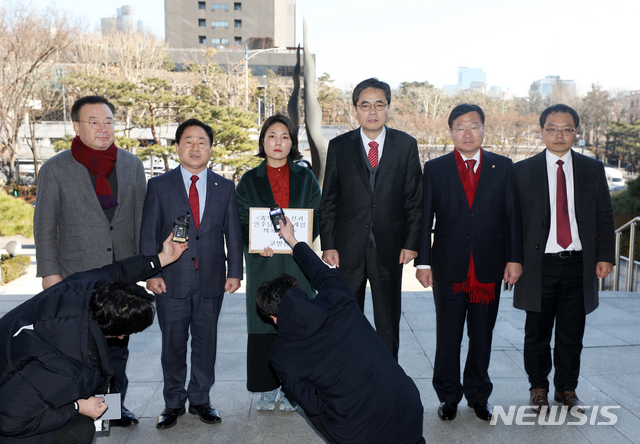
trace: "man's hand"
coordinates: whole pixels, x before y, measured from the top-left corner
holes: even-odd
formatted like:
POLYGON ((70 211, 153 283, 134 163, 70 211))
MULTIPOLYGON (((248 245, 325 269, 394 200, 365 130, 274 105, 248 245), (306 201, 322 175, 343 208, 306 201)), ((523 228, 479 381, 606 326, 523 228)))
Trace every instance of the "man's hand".
POLYGON ((78 399, 77 401, 79 408, 79 413, 83 415, 91 418, 95 420, 104 414, 108 407, 108 406, 104 401, 104 397, 91 397, 87 399, 78 399))
POLYGON ((163 279, 164 278, 153 278, 148 280, 146 284, 146 288, 154 293, 154 294, 159 295, 162 293, 166 293, 166 285, 163 279))
POLYGON ((278 234, 283 239, 287 242, 292 249, 293 249, 298 242, 295 237, 294 229, 293 225, 290 220, 286 215, 285 218, 287 223, 281 224, 281 228, 278 234))
POLYGON ((596 273, 598 278, 604 278, 608 276, 611 272, 613 267, 613 264, 608 262, 598 262, 596 266, 596 273))
POLYGON ((522 266, 520 263, 512 262, 508 262, 506 265, 503 278, 505 282, 507 282, 512 285, 514 285, 522 274, 522 266))
POLYGON ((228 278, 225 283, 225 292, 232 293, 233 293, 240 288, 240 279, 236 278, 228 278))
POLYGON ((45 290, 50 287, 54 285, 62 280, 62 278, 60 274, 56 274, 52 275, 46 276, 42 278, 42 286, 43 290, 45 290))
POLYGON ((263 251, 258 254, 263 257, 273 257, 274 253, 272 248, 267 246, 268 247, 264 247, 263 251))
POLYGON ((418 281, 422 284, 424 288, 427 288, 433 285, 432 269, 417 269, 416 272, 416 277, 418 281))
POLYGON ((173 233, 171 233, 163 243, 163 248, 162 252, 158 254, 158 258, 163 268, 179 259, 182 254, 188 247, 188 242, 181 243, 172 241, 173 237, 173 233))
POLYGON ((417 257, 417 251, 410 250, 406 249, 402 249, 400 255, 399 260, 399 264, 407 264, 411 261, 416 257, 417 257))
POLYGON ((335 265, 338 269, 339 267, 340 260, 339 258, 339 254, 337 250, 333 249, 329 250, 323 251, 322 258, 323 261, 331 266, 335 265))

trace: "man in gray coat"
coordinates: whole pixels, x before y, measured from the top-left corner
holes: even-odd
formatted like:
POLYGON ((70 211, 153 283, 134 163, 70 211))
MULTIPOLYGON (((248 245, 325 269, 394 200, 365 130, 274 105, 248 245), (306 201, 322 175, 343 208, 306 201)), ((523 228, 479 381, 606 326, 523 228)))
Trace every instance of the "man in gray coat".
MULTIPOLYGON (((115 107, 107 99, 97 96, 88 96, 79 99, 74 103, 71 113, 75 134, 71 148, 51 158, 43 166, 38 177, 38 191, 34 219, 34 235, 36 247, 37 275, 43 278, 42 285, 46 289, 74 273, 104 266, 138 253, 139 233, 146 188, 146 182, 142 163, 135 155, 114 146, 114 119, 115 107)), ((122 340, 110 338, 110 354, 114 372, 113 388, 121 393, 121 400, 125 397, 128 381, 125 372, 128 355, 128 337, 122 340)), ((137 418, 122 406, 122 418, 110 424, 127 426, 138 422, 137 418)))
POLYGON ((587 315, 598 307, 597 279, 606 277, 612 270, 614 259, 614 223, 612 206, 603 164, 571 150, 579 124, 579 117, 576 111, 565 105, 559 104, 547 108, 540 116, 540 133, 547 150, 515 165, 521 201, 524 239, 523 273, 514 290, 514 307, 527 311, 525 327, 524 361, 530 384, 530 406, 539 413, 548 404, 549 376, 552 366, 550 342, 555 322, 554 368, 555 401, 584 413, 584 406, 575 393, 579 375, 582 343, 587 315))

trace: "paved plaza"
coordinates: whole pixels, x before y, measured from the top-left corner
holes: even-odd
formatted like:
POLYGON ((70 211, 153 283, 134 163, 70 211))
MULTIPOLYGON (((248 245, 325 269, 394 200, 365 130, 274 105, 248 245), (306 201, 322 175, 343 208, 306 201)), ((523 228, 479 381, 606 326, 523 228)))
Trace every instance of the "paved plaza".
MULTIPOLYGON (((435 354, 435 314, 432 293, 423 289, 413 276, 413 267, 405 267, 399 362, 419 388, 424 408, 424 435, 428 443, 537 443, 559 442, 582 443, 640 443, 640 293, 601 292, 600 307, 587 317, 580 381, 577 392, 582 401, 593 407, 587 414, 583 425, 568 424, 579 420, 569 415, 560 425, 536 425, 537 416, 517 417, 517 408, 528 405, 528 384, 522 356, 525 313, 512 307, 511 292, 502 293, 498 319, 494 334, 490 373, 495 387, 490 402, 494 410, 515 411, 510 420, 501 417, 495 426, 477 419, 463 399, 455 421, 445 422, 437 418, 438 400, 432 386, 433 362, 435 354)), ((302 412, 257 412, 255 406, 259 396, 246 391, 246 328, 244 290, 243 286, 238 293, 225 296, 218 329, 216 382, 211 392, 212 403, 224 419, 220 425, 207 425, 187 412, 172 429, 161 431, 155 428, 156 418, 164 407, 162 395, 162 373, 160 363, 161 335, 157 324, 131 338, 128 374, 130 382, 126 406, 140 417, 140 425, 125 428, 115 428, 97 435, 96 444, 190 443, 249 444, 312 444, 325 442, 311 427, 302 412)), ((21 238, 23 253, 33 257, 28 274, 0 288, 0 316, 41 290, 41 281, 35 277, 35 252, 32 240, 21 238)), ((371 302, 368 295, 366 314, 372 322, 371 302)), ((4 253, 3 247, 10 238, 0 238, 0 250, 4 253)), ((466 343, 463 343, 462 360, 466 355, 466 343)))

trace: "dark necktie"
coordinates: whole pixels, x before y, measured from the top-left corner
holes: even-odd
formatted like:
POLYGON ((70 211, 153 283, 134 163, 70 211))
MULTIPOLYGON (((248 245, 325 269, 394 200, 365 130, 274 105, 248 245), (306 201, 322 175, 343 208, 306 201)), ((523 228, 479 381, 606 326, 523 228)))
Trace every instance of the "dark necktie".
POLYGON ((477 161, 473 159, 469 159, 471 160, 465 160, 465 162, 467 166, 468 171, 468 175, 471 187, 474 188, 474 181, 475 175, 474 168, 477 161))
POLYGON ((378 148, 379 144, 374 141, 372 141, 368 144, 370 148, 368 155, 368 159, 370 163, 373 168, 376 168, 378 164, 378 148))
POLYGON ((191 178, 191 184, 189 192, 189 201, 196 229, 199 229, 200 224, 199 205, 199 196, 198 191, 196 187, 196 183, 200 178, 194 174, 191 178))
POLYGON ((557 233, 557 242, 561 247, 565 249, 570 245, 572 241, 568 209, 568 203, 566 182, 566 178, 562 167, 564 163, 562 160, 558 160, 557 180, 556 193, 556 211, 557 233))

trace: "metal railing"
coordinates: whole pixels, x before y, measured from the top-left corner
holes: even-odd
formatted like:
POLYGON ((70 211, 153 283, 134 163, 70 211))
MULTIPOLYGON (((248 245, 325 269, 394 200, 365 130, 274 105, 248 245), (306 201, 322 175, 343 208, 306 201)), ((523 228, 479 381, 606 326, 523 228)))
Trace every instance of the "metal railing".
MULTIPOLYGON (((626 291, 629 292, 633 291, 634 262, 635 252, 635 245, 637 226, 640 221, 640 217, 636 217, 615 230, 615 251, 616 265, 614 266, 613 287, 613 291, 619 291, 619 286, 621 263, 621 238, 624 231, 630 228, 630 235, 628 259, 626 270, 626 291)), ((604 280, 600 278, 600 288, 602 289, 604 280)))

